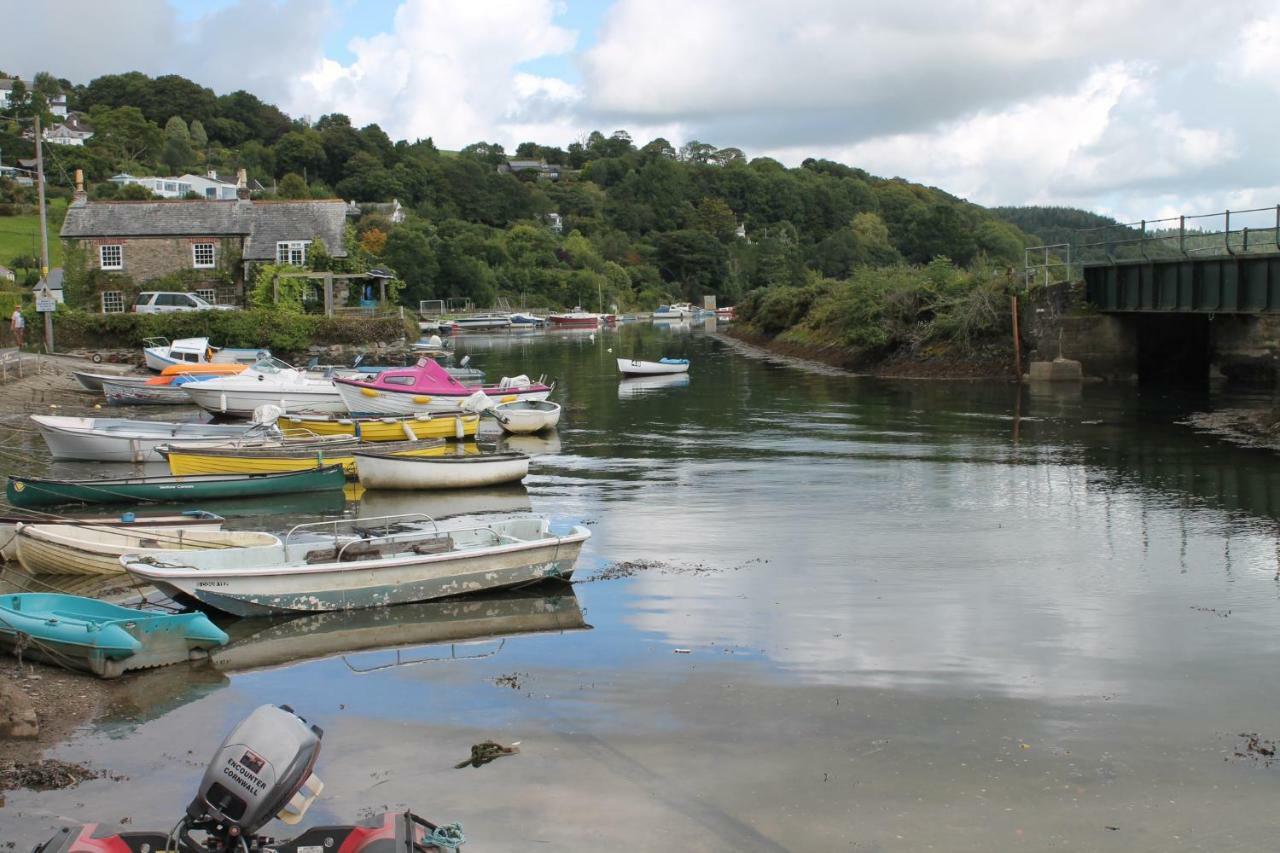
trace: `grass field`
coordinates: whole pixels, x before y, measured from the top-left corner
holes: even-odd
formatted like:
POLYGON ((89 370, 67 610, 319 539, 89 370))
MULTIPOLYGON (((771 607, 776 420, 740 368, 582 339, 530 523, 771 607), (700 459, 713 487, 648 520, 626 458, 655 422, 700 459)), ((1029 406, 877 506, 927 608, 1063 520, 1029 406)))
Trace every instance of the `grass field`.
MULTIPOLYGON (((35 214, 25 216, 0 217, 0 265, 9 266, 12 259, 17 256, 31 254, 34 245, 35 255, 38 259, 40 250, 39 219, 35 214)), ((60 199, 50 201, 48 213, 48 231, 50 264, 53 269, 62 265, 62 248, 58 233, 65 211, 65 201, 60 199)))

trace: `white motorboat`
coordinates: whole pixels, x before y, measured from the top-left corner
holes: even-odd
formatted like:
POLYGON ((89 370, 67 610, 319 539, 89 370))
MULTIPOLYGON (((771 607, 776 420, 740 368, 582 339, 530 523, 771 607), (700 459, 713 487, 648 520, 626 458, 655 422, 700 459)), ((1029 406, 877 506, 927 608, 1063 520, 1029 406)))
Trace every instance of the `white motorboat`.
POLYGON ((512 318, 506 314, 478 314, 454 318, 451 323, 457 330, 469 331, 503 329, 508 328, 512 325, 512 318))
POLYGON ((546 325, 547 319, 531 313, 521 312, 510 314, 509 318, 512 326, 531 327, 537 327, 546 325))
POLYGON ((418 490, 458 489, 484 487, 519 482, 528 474, 529 456, 518 452, 508 452, 466 456, 405 456, 370 450, 355 450, 353 454, 360 483, 367 489, 418 490))
POLYGON ((278 539, 270 534, 257 532, 213 530, 206 526, 176 526, 158 529, 139 529, 122 526, 102 526, 38 523, 17 525, 16 554, 21 566, 33 574, 118 574, 124 571, 119 558, 127 552, 141 558, 154 551, 169 552, 208 548, 231 548, 273 544, 278 539))
POLYGON ((662 358, 657 362, 618 358, 617 363, 619 371, 626 376, 649 376, 687 373, 689 369, 689 361, 685 359, 662 358))
POLYGON ((170 341, 165 338, 149 338, 144 340, 143 354, 147 367, 157 372, 176 364, 203 364, 214 363, 251 364, 270 355, 268 350, 261 348, 218 348, 210 346, 208 337, 199 337, 170 341))
POLYGON ((180 385, 149 385, 145 380, 140 382, 134 377, 109 378, 104 377, 100 385, 108 403, 114 405, 188 405, 192 402, 180 385))
POLYGON ((257 547, 153 553, 148 561, 125 555, 120 561, 132 576, 169 594, 240 616, 355 609, 424 601, 553 579, 568 580, 589 530, 579 525, 564 533, 553 532, 548 518, 535 516, 507 518, 484 524, 439 524, 422 515, 348 520, 365 534, 341 532, 343 520, 296 526, 283 540, 257 547), (332 536, 317 537, 317 530, 331 528, 332 536))
POLYGON ((409 415, 422 412, 451 413, 466 411, 472 400, 483 402, 485 395, 504 403, 519 400, 544 400, 551 392, 553 387, 532 380, 527 376, 505 377, 497 383, 484 386, 463 385, 430 359, 422 357, 414 367, 387 371, 358 380, 340 377, 334 379, 337 390, 345 402, 346 411, 360 415, 409 415))
POLYGON ((273 424, 258 423, 225 425, 122 419, 32 415, 31 419, 36 425, 55 459, 113 462, 164 462, 163 457, 155 450, 162 445, 187 447, 224 445, 247 441, 277 441, 279 434, 273 424))
POLYGON ((504 432, 516 434, 530 434, 553 428, 557 425, 561 414, 561 405, 544 400, 540 401, 531 400, 502 403, 495 406, 491 410, 504 432))
POLYGON ((314 376, 271 357, 256 361, 253 366, 239 374, 186 383, 182 387, 193 403, 212 413, 249 418, 259 406, 266 404, 277 406, 284 412, 303 412, 323 414, 346 414, 347 408, 332 379, 314 376))

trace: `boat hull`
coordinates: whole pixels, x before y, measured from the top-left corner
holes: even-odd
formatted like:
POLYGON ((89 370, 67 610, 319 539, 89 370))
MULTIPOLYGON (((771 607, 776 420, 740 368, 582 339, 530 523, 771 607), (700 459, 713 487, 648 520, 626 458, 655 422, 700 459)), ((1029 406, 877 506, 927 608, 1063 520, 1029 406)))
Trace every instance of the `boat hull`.
POLYGON ((630 359, 618 358, 617 365, 620 372, 627 376, 644 376, 667 375, 687 373, 689 369, 688 361, 681 363, 669 363, 642 361, 630 359))
POLYGON ((16 541, 16 552, 19 563, 30 573, 40 575, 110 575, 124 573, 119 558, 126 553, 144 556, 151 552, 182 550, 209 547, 248 547, 269 544, 276 539, 269 534, 249 531, 224 531, 205 528, 172 527, 147 531, 106 527, 97 529, 63 525, 20 525, 16 541))
POLYGON ((207 656, 210 650, 227 643, 227 635, 211 623, 204 614, 158 614, 121 607, 97 600, 68 595, 43 593, 23 593, 0 596, 0 646, 13 651, 21 642, 24 657, 84 670, 105 678, 117 677, 130 670, 156 667, 207 656))
POLYGON ((287 474, 254 476, 174 477, 129 478, 102 480, 62 481, 9 477, 6 492, 10 505, 26 508, 52 506, 71 503, 106 504, 149 502, 164 503, 200 500, 206 501, 340 489, 345 485, 345 476, 340 466, 334 466, 287 474))
POLYGON ((229 441, 243 437, 253 425, 172 424, 156 422, 126 422, 107 419, 71 418, 33 415, 32 419, 36 424, 54 459, 132 463, 164 460, 155 450, 162 445, 189 442, 206 442, 229 441))
POLYGON ((364 453, 356 451, 355 464, 360 482, 366 489, 413 490, 434 490, 475 488, 519 482, 528 474, 529 458, 523 454, 511 453, 466 457, 418 457, 409 459, 364 453))
POLYGON ((479 415, 422 416, 366 419, 296 416, 282 417, 278 422, 282 429, 297 429, 306 430, 320 436, 339 435, 349 435, 365 442, 383 442, 448 438, 461 440, 475 435, 479 421, 479 415))
POLYGON ((115 405, 190 405, 191 401, 187 394, 182 390, 182 386, 123 383, 113 380, 103 380, 101 385, 108 404, 115 405))
POLYGON ((17 529, 20 524, 83 524, 98 527, 125 527, 134 531, 164 531, 179 527, 198 527, 203 530, 220 530, 225 520, 221 516, 196 510, 183 514, 156 514, 137 516, 130 522, 119 516, 74 517, 50 518, 40 514, 0 517, 0 561, 17 561, 17 529))
POLYGON ((493 412, 502 430, 510 434, 531 434, 553 428, 558 424, 562 408, 557 404, 542 401, 528 403, 520 402, 500 404, 494 408, 493 412))
POLYGON ((577 315, 551 315, 546 319, 551 325, 559 327, 576 328, 595 328, 601 325, 601 318, 596 315, 579 316, 577 315))
POLYGON ((191 401, 210 413, 239 417, 251 417, 257 407, 266 404, 278 406, 285 412, 308 412, 332 414, 346 414, 348 409, 334 387, 322 388, 296 388, 280 387, 257 389, 230 389, 202 387, 205 383, 195 382, 181 386, 191 401))
POLYGON ((577 527, 571 535, 515 545, 504 545, 464 552, 360 562, 306 566, 304 571, 282 569, 250 573, 209 570, 171 570, 130 562, 125 567, 132 575, 165 591, 235 615, 247 616, 369 608, 431 600, 553 579, 570 580, 579 552, 590 532, 577 527))
MULTIPOLYGON (((291 452, 287 450, 237 453, 232 451, 209 452, 196 449, 175 450, 167 454, 170 473, 176 476, 227 474, 269 474, 312 471, 323 465, 339 465, 347 477, 354 478, 357 472, 353 446, 348 445, 344 448, 318 448, 309 453, 291 452)), ((423 441, 421 447, 408 447, 393 451, 397 457, 440 456, 453 453, 456 448, 442 444, 437 440, 423 441)))
MULTIPOLYGON (((462 402, 478 389, 472 387, 464 394, 427 394, 395 391, 384 388, 375 388, 359 383, 348 383, 340 380, 335 383, 345 405, 345 410, 353 414, 368 415, 409 415, 421 413, 455 413, 459 411, 462 402)), ((537 386, 536 390, 505 389, 493 392, 499 402, 514 402, 520 400, 545 400, 552 390, 545 386, 537 386)))

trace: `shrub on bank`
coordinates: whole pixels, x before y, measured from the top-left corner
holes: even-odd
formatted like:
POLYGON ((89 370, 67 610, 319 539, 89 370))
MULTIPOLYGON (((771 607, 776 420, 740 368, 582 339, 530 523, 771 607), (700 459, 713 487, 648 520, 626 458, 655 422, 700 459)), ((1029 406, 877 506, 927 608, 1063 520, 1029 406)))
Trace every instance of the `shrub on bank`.
POLYGON ((969 269, 959 269, 941 257, 927 266, 860 267, 845 282, 819 278, 803 286, 779 286, 750 292, 737 306, 736 319, 750 332, 808 346, 836 346, 873 358, 935 342, 954 344, 963 350, 973 349, 996 336, 1007 335, 1011 323, 1007 281, 980 263, 969 269))
POLYGON ((261 309, 150 314, 100 314, 61 308, 55 316, 55 341, 59 350, 111 347, 133 348, 142 346, 145 338, 163 337, 171 340, 192 337, 207 337, 218 346, 269 348, 272 352, 286 357, 299 355, 314 345, 355 345, 398 342, 412 332, 400 317, 329 317, 261 309))

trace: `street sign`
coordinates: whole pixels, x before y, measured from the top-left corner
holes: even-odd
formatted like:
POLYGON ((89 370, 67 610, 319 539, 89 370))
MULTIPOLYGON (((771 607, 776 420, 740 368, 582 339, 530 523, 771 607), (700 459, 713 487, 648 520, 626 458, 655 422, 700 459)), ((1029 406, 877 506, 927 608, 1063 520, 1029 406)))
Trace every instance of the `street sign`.
POLYGON ((56 311, 57 303, 56 299, 51 296, 37 296, 35 300, 36 311, 42 313, 52 312, 56 311))

